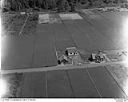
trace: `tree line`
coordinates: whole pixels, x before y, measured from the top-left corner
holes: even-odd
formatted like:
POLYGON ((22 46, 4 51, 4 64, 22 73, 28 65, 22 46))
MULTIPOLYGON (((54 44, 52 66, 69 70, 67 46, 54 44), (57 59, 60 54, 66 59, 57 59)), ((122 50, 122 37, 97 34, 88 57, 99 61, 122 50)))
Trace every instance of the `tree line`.
POLYGON ((48 10, 49 9, 53 9, 68 10, 72 8, 73 7, 82 7, 86 8, 95 7, 103 7, 109 5, 109 6, 114 5, 118 5, 118 4, 127 2, 127 0, 4 0, 4 3, 3 8, 8 11, 9 10, 13 11, 17 11, 29 9, 33 9, 37 10, 44 9, 48 10))

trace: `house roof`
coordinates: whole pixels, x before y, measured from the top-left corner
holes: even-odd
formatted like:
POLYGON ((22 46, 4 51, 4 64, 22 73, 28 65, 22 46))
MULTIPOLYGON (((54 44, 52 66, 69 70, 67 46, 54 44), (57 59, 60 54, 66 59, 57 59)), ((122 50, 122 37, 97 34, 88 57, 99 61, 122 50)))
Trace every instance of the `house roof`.
POLYGON ((77 51, 76 47, 69 47, 71 48, 67 48, 65 49, 69 52, 67 53, 73 52, 77 52, 77 51))

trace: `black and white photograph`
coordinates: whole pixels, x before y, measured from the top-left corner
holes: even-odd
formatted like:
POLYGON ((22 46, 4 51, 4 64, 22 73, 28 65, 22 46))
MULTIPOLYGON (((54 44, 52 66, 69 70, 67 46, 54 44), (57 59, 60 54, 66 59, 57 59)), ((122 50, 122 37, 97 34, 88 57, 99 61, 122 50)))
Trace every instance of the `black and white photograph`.
MULTIPOLYGON (((1 26, 0 24, 1 36, 1 60, 0 83, 0 94, 1 98, 22 98, 45 99, 49 99, 53 98, 58 99, 62 98, 67 99, 105 99, 113 99, 113 102, 123 102, 127 101, 128 97, 128 0, 0 0, 1 26)), ((97 102, 105 102, 101 100, 97 102)))

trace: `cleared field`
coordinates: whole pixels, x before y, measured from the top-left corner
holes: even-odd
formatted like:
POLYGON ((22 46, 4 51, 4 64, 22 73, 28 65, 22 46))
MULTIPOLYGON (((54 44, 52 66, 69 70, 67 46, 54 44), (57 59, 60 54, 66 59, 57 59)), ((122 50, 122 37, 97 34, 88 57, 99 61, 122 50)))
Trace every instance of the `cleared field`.
MULTIPOLYGON (((5 69, 30 68, 34 68, 48 66, 53 66, 57 65, 56 50, 62 51, 63 50, 68 47, 76 47, 80 49, 82 49, 89 52, 101 50, 107 50, 124 49, 125 46, 126 48, 128 43, 126 38, 127 38, 126 34, 128 30, 127 31, 125 26, 124 28, 125 20, 127 23, 128 13, 126 12, 106 12, 92 11, 92 13, 90 14, 82 12, 79 12, 80 16, 84 18, 83 19, 77 20, 62 20, 59 16, 59 14, 54 14, 59 18, 57 19, 61 19, 62 23, 42 24, 38 24, 38 18, 34 21, 29 18, 20 36, 17 36, 9 34, 2 37, 2 68, 5 69), (124 33, 125 30, 125 35, 124 33)), ((17 34, 18 35, 19 31, 17 34)))
POLYGON ((48 66, 52 66, 57 65, 57 62, 55 50, 54 35, 53 36, 52 29, 51 30, 50 25, 46 25, 40 24, 41 25, 37 25, 36 33, 36 37, 34 50, 33 61, 32 66, 35 67, 48 66))
MULTIPOLYGON (((128 42, 125 40, 124 42, 123 36, 122 36, 124 32, 122 31, 124 30, 123 25, 125 22, 128 16, 128 15, 123 18, 121 18, 121 15, 123 15, 123 13, 119 14, 120 13, 114 13, 116 12, 112 13, 106 12, 99 15, 97 14, 99 13, 94 13, 94 15, 98 15, 98 17, 92 18, 89 17, 89 16, 82 14, 84 16, 85 20, 86 21, 90 24, 93 29, 95 29, 95 31, 95 32, 93 32, 92 33, 94 37, 94 42, 96 42, 96 45, 100 46, 96 48, 99 48, 100 50, 100 48, 105 50, 110 49, 108 50, 117 49, 123 49, 124 45, 128 42), (102 48, 103 44, 104 46, 103 48, 102 48), (96 32, 97 32, 99 33, 94 33, 96 32), (106 47, 107 44, 108 47, 106 47), (103 16, 100 15, 105 15, 103 16), (97 41, 96 39, 97 37, 97 41), (125 41, 126 43, 124 43, 125 41)), ((92 39, 93 41, 93 38, 90 34, 90 36, 92 39)), ((126 15, 125 12, 124 15, 126 15)), ((91 29, 90 32, 91 34, 91 29)), ((126 24, 125 26, 127 26, 126 24)))
POLYGON ((79 69, 79 67, 76 69, 60 70, 54 71, 34 72, 26 73, 22 73, 22 75, 20 78, 20 82, 16 82, 14 81, 18 79, 18 73, 17 76, 14 74, 6 75, 5 78, 8 76, 9 77, 13 76, 13 79, 10 78, 9 83, 15 83, 13 84, 12 84, 15 90, 11 89, 14 93, 13 92, 14 95, 9 97, 16 97, 23 98, 28 97, 28 98, 32 97, 34 98, 41 97, 39 98, 46 97, 51 98, 66 97, 75 97, 94 98, 126 98, 127 91, 126 90, 126 86, 121 85, 122 83, 126 83, 127 79, 120 80, 125 77, 126 79, 127 75, 125 74, 124 76, 123 71, 125 71, 123 68, 115 70, 115 68, 111 68, 112 67, 110 66, 98 66, 100 67, 96 67, 90 68, 86 67, 83 69, 79 69), (116 74, 113 76, 120 76, 120 78, 119 79, 112 76, 111 73, 116 74), (15 84, 19 84, 16 87, 14 86, 15 84), (111 67, 110 73, 107 69, 110 69, 111 67), (122 73, 117 73, 120 72, 122 73))
MULTIPOLYGON (((25 34, 25 31, 26 25, 23 29, 24 22, 25 24, 25 19, 21 19, 21 20, 20 22, 20 19, 14 19, 14 23, 12 20, 12 25, 10 25, 10 27, 9 31, 14 30, 12 29, 16 26, 17 28, 17 24, 20 24, 20 29, 15 33, 16 32, 8 33, 8 35, 6 35, 6 32, 2 38, 2 50, 1 48, 2 56, 2 67, 5 69, 22 68, 31 67, 32 56, 33 52, 33 47, 35 36, 33 35, 29 36, 20 36, 19 34, 20 32, 25 34), (22 21, 22 24, 21 22, 22 21)), ((29 35, 30 31, 29 33, 26 33, 29 35)), ((30 24, 28 23, 27 23, 28 25, 30 24)), ((18 16, 20 16, 19 14, 18 16)), ((28 30, 30 30, 29 28, 28 30)), ((21 16, 22 18, 22 15, 21 16)))

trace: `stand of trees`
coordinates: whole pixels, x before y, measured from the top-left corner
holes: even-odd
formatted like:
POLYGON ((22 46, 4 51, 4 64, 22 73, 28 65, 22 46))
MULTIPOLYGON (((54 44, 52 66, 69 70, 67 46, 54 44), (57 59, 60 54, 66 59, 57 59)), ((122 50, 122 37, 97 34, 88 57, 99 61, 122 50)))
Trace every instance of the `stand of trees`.
POLYGON ((43 9, 49 10, 48 9, 52 10, 53 9, 57 9, 61 11, 62 9, 62 11, 74 9, 73 7, 78 7, 76 6, 88 8, 93 7, 103 7, 108 5, 110 6, 117 5, 121 3, 125 3, 128 1, 126 0, 4 0, 4 4, 2 8, 5 10, 3 11, 20 11, 30 9, 38 10, 43 9))

